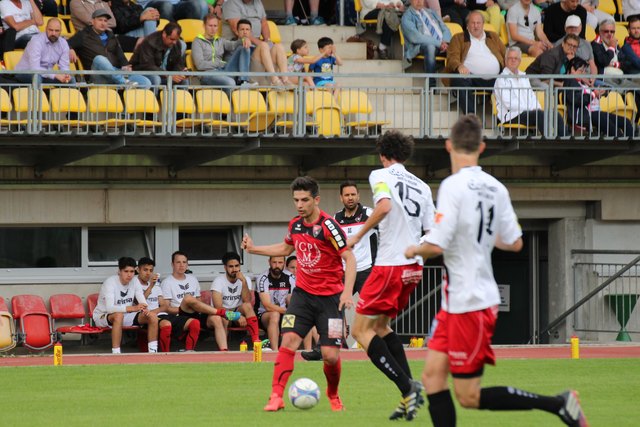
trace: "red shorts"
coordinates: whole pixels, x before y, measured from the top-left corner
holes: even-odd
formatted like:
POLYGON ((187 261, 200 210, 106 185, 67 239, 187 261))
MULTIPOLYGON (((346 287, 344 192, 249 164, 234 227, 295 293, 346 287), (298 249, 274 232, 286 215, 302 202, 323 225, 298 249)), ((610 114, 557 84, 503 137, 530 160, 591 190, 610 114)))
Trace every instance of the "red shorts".
POLYGON ((440 310, 436 317, 436 323, 433 329, 431 338, 428 343, 428 348, 448 354, 449 358, 450 370, 453 376, 475 376, 480 375, 485 364, 495 365, 495 356, 491 346, 491 339, 494 331, 497 318, 497 307, 491 307, 486 309, 467 313, 455 314, 440 310))
POLYGON ((410 296, 413 292, 417 285, 422 279, 423 267, 418 264, 408 264, 410 265, 390 266, 374 266, 369 275, 362 288, 356 308, 356 313, 364 315, 378 315, 382 314, 394 319, 400 311, 407 305, 410 296))

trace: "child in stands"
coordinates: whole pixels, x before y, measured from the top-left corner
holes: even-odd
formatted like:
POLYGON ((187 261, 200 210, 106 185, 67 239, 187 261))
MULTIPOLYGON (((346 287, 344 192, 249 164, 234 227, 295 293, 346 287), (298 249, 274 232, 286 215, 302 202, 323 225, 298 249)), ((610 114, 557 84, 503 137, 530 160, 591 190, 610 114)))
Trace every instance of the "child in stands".
POLYGON ((337 86, 333 77, 333 70, 336 65, 340 66, 343 63, 341 58, 337 55, 334 43, 332 39, 327 37, 323 37, 318 40, 318 46, 321 56, 321 58, 309 66, 310 71, 316 73, 322 73, 322 75, 313 77, 314 85, 319 88, 323 87, 335 89, 337 86))
MULTIPOLYGON (((313 64, 324 57, 322 54, 313 57, 309 57, 309 50, 307 42, 301 39, 296 39, 291 44, 291 51, 294 53, 288 59, 288 72, 293 73, 305 73, 305 65, 313 64)), ((305 76, 303 79, 303 84, 313 88, 315 85, 312 76, 305 76)), ((298 77, 289 77, 289 81, 295 84, 298 84, 298 77)))

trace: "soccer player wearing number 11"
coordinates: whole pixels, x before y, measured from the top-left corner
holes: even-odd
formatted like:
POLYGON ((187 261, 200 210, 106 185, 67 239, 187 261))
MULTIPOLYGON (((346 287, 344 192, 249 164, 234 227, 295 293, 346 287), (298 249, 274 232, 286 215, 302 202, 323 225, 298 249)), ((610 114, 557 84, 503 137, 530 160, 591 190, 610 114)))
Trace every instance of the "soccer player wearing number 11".
POLYGON ((451 159, 452 175, 444 180, 439 189, 437 200, 438 207, 434 226, 421 245, 408 247, 405 252, 407 259, 419 255, 426 258, 442 255, 448 272, 443 287, 441 309, 435 319, 424 371, 422 377, 426 390, 431 418, 435 427, 449 427, 457 425, 455 409, 448 387, 448 372, 452 374, 456 397, 462 407, 489 410, 525 410, 538 409, 557 414, 565 424, 578 427, 588 426, 575 391, 568 391, 556 396, 542 396, 511 387, 481 387, 484 364, 495 364, 495 357, 490 345, 497 318, 497 309, 500 299, 491 263, 491 253, 494 247, 507 251, 519 252, 523 247, 522 233, 505 186, 478 167, 478 159, 485 147, 482 137, 482 127, 477 116, 468 115, 460 118, 451 131, 451 138, 445 142, 451 159))

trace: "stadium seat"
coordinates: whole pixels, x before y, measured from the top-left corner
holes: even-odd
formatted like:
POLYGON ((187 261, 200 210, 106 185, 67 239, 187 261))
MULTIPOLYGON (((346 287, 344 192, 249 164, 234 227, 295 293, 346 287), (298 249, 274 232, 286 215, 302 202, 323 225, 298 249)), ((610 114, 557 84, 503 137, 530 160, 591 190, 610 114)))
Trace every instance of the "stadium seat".
POLYGON ((85 335, 90 335, 97 334, 102 332, 102 328, 98 328, 90 327, 88 323, 85 323, 86 319, 86 313, 84 309, 82 299, 78 296, 74 294, 57 294, 51 296, 49 300, 51 311, 51 315, 53 319, 55 332, 57 333, 60 341, 63 334, 70 333, 75 333, 83 335, 83 340, 85 335), (81 325, 56 326, 56 320, 67 320, 69 319, 81 319, 81 325))
POLYGON ((202 290, 201 293, 201 301, 206 304, 211 306, 212 304, 212 291, 208 290, 202 290))
POLYGON ((164 28, 170 21, 166 19, 162 18, 160 20, 159 18, 158 24, 156 28, 157 31, 160 31, 164 29, 164 28))
POLYGON ((330 91, 319 89, 312 90, 308 90, 305 94, 305 109, 307 116, 305 126, 317 126, 318 123, 316 115, 316 111, 321 108, 338 108, 339 106, 330 91))
POLYGON ((28 120, 26 117, 26 113, 22 113, 13 109, 13 105, 10 98, 9 94, 4 88, 0 88, 0 112, 7 114, 7 118, 0 118, 0 128, 10 127, 18 125, 24 125, 28 124, 28 120), (11 118, 9 116, 12 112, 19 113, 15 114, 15 118, 11 118))
MULTIPOLYGON (((93 313, 98 303, 99 293, 95 293, 88 295, 86 299, 87 303, 89 322, 92 327, 93 331, 87 333, 106 333, 111 331, 111 328, 103 328, 99 331, 97 330, 101 328, 96 327, 93 318, 93 313)), ((137 326, 131 326, 127 327, 123 327, 123 330, 136 330, 141 329, 137 326)))
POLYGON ((600 10, 612 16, 616 15, 616 6, 614 0, 599 0, 598 5, 598 10, 600 10))
POLYGON ((158 120, 160 110, 160 106, 153 91, 149 89, 126 89, 123 96, 126 115, 127 119, 135 121, 136 131, 148 132, 156 127, 162 127, 163 123, 158 120), (151 116, 151 121, 147 118, 151 116))
POLYGON ((202 89, 196 91, 196 101, 198 114, 201 118, 206 120, 206 125, 210 127, 217 128, 218 133, 228 132, 230 127, 245 128, 249 126, 249 121, 235 121, 235 122, 224 120, 223 117, 231 113, 231 105, 226 92, 218 89, 202 89))
POLYGON ((14 70, 16 66, 22 57, 24 50, 12 50, 14 51, 4 52, 3 58, 6 70, 14 70))
POLYGON ((536 58, 528 55, 523 54, 521 62, 519 67, 518 68, 520 71, 525 72, 528 67, 534 62, 536 58))
POLYGON ((124 119, 121 117, 124 112, 124 106, 120 97, 116 89, 109 87, 98 87, 94 86, 89 89, 87 96, 88 109, 89 113, 88 120, 90 124, 98 127, 101 126, 108 128, 122 127, 128 124, 135 124, 135 119, 124 119))
POLYGON ((256 90, 238 89, 232 92, 231 99, 234 113, 246 118, 247 123, 246 130, 251 133, 257 133, 266 131, 273 122, 276 116, 275 113, 268 111, 265 100, 260 92, 256 90))
POLYGON ((86 103, 82 94, 78 89, 72 88, 52 88, 49 93, 50 113, 49 119, 42 120, 42 126, 57 126, 60 132, 63 126, 67 131, 75 131, 82 130, 86 131, 87 123, 79 118, 84 116, 87 110, 86 103), (70 119, 70 112, 76 115, 75 119, 70 119))
POLYGON ((619 23, 616 23, 616 29, 615 36, 618 41, 618 46, 621 47, 623 46, 625 40, 629 35, 627 27, 619 23))
POLYGON ((187 50, 186 52, 185 59, 185 63, 187 68, 192 71, 199 71, 195 68, 195 64, 194 64, 191 52, 191 50, 187 50))
MULTIPOLYGON (((267 21, 270 33, 270 36, 271 40, 274 44, 276 43, 280 43, 282 42, 282 38, 278 27, 275 22, 271 21, 267 21)), ((218 26, 221 30, 222 26, 222 25, 218 26)))
MULTIPOLYGON (((536 132, 538 128, 534 125, 529 125, 513 123, 502 123, 497 120, 497 128, 501 135, 505 129, 526 130, 527 132, 532 131, 536 132)), ((543 110, 544 110, 545 106, 545 99, 543 91, 534 91, 535 94, 543 110)), ((493 116, 497 118, 497 106, 496 99, 494 94, 492 94, 491 97, 492 110, 493 116)))
POLYGON ((54 343, 54 336, 51 317, 47 310, 44 302, 41 297, 34 295, 16 295, 11 300, 13 315, 19 325, 19 332, 23 338, 21 343, 30 350, 39 351, 50 348, 54 343))
POLYGON ((362 26, 369 25, 376 25, 377 23, 377 19, 366 19, 365 20, 363 16, 361 16, 362 6, 361 0, 354 0, 354 8, 356 12, 357 16, 357 20, 362 26))
POLYGON ((199 19, 183 19, 176 21, 182 29, 181 36, 183 40, 187 43, 191 43, 196 37, 204 31, 203 21, 199 19))
POLYGON ((600 98, 600 110, 606 112, 625 117, 632 119, 633 111, 627 111, 627 105, 625 100, 620 93, 611 91, 607 95, 600 98))
POLYGON ((0 352, 8 351, 16 347, 17 343, 17 336, 13 316, 10 314, 4 298, 0 296, 0 352))
POLYGON ((370 120, 369 116, 373 111, 373 109, 366 92, 358 89, 346 89, 340 91, 339 95, 340 105, 340 109, 345 118, 344 126, 359 134, 363 131, 366 135, 373 129, 376 134, 380 134, 382 126, 390 123, 387 121, 380 121, 370 120), (359 116, 365 116, 361 121, 359 116), (345 120, 352 119, 349 121, 345 120))
POLYGON ((290 91, 274 90, 270 90, 267 94, 267 99, 268 109, 276 115, 276 119, 275 123, 276 131, 280 128, 289 129, 294 126, 294 118, 296 110, 295 105, 296 100, 294 92, 290 91))
POLYGON ((328 107, 321 107, 315 110, 315 116, 317 124, 317 135, 327 137, 336 136, 340 136, 342 132, 342 115, 339 108, 336 106, 330 106, 328 107))
POLYGON ((585 39, 589 42, 593 41, 597 36, 596 32, 595 32, 594 28, 589 25, 586 25, 585 34, 585 39))

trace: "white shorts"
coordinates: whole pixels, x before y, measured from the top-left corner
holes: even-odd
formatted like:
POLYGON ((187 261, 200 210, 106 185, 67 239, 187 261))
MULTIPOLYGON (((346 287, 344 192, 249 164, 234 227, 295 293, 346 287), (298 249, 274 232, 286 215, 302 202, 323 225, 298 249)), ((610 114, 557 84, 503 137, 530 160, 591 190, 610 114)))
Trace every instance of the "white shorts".
MULTIPOLYGON (((105 313, 101 314, 97 313, 94 313, 94 319, 93 317, 94 322, 97 327, 106 328, 111 328, 107 320, 107 318, 109 313, 105 313)), ((123 326, 127 327, 134 326, 134 322, 139 312, 127 312, 129 313, 124 313, 123 326)), ((138 325, 136 321, 136 327, 138 325)))

